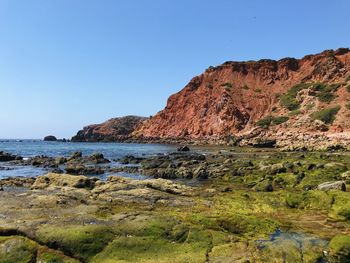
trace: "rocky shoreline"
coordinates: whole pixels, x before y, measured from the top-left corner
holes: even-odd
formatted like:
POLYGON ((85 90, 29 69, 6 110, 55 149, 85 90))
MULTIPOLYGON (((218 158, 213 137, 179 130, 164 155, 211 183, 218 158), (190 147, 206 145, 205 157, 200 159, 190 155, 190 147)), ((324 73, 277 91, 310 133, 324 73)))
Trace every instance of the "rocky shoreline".
POLYGON ((323 152, 281 152, 261 150, 234 152, 227 149, 204 154, 184 151, 148 157, 126 156, 117 161, 123 166, 107 167, 110 161, 100 154, 85 156, 78 152, 68 157, 35 157, 28 160, 11 160, 20 164, 44 166, 62 173, 50 173, 34 178, 11 178, 0 180, 0 262, 156 262, 216 262, 269 262, 272 257, 278 262, 347 262, 350 256, 350 166, 350 155, 346 152, 327 153, 323 152), (92 167, 117 174, 109 176, 104 182, 97 174, 89 175, 91 171, 85 167, 92 167), (138 180, 117 176, 121 173, 142 173, 146 179, 138 180), (80 168, 70 170, 70 166, 80 168))

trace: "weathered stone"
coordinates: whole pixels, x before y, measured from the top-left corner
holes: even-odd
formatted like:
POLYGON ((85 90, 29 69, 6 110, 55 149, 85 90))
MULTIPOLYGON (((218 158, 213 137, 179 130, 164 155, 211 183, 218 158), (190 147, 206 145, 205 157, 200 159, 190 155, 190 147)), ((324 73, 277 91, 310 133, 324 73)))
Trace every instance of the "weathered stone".
POLYGON ((83 176, 77 176, 65 174, 61 174, 49 173, 48 174, 41 176, 37 177, 37 178, 31 188, 34 189, 44 189, 50 187, 64 187, 85 188, 91 189, 94 187, 96 180, 95 178, 90 178, 83 176))
POLYGON ((15 155, 1 151, 0 152, 0 162, 4 162, 16 160, 21 160, 24 159, 20 156, 15 155))
POLYGON ((317 189, 320 190, 324 191, 333 190, 337 190, 346 191, 346 186, 344 182, 342 181, 337 181, 335 182, 326 182, 319 185, 318 185, 317 189))
POLYGON ((105 173, 104 172, 104 170, 99 166, 87 166, 83 164, 79 163, 70 163, 65 167, 65 171, 69 174, 78 175, 92 175, 96 174, 96 175, 105 173))
POLYGON ((260 170, 268 174, 277 174, 286 172, 287 170, 283 163, 279 163, 270 165, 262 166, 261 166, 260 170))
POLYGON ((348 172, 344 172, 341 176, 343 181, 347 182, 345 183, 350 183, 350 171, 346 171, 348 172))

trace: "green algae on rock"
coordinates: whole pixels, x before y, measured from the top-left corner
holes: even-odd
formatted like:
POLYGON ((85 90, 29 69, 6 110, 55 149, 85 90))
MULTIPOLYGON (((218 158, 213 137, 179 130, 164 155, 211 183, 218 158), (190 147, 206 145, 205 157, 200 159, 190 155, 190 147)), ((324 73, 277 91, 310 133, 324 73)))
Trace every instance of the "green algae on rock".
POLYGON ((350 157, 346 154, 257 152, 234 155, 228 152, 202 156, 159 158, 153 157, 150 161, 141 160, 147 165, 143 167, 145 173, 157 166, 166 167, 170 165, 179 164, 192 173, 199 167, 208 175, 208 179, 187 180, 182 177, 178 180, 155 179, 135 180, 112 176, 105 182, 91 178, 62 174, 51 174, 37 178, 35 183, 26 181, 20 189, 3 181, 4 191, 0 191, 0 251, 4 240, 14 238, 19 245, 13 246, 7 257, 18 256, 18 262, 34 260, 45 262, 155 262, 211 262, 269 262, 272 256, 276 262, 316 262, 323 259, 333 263, 346 258, 347 238, 350 233, 349 205, 350 193, 333 189, 325 191, 317 190, 317 186, 327 181, 339 181, 347 170, 350 157), (265 182, 271 183, 273 190, 257 187, 265 182), (284 234, 271 241, 271 234, 280 232, 284 234), (31 190, 27 185, 34 185, 31 190))

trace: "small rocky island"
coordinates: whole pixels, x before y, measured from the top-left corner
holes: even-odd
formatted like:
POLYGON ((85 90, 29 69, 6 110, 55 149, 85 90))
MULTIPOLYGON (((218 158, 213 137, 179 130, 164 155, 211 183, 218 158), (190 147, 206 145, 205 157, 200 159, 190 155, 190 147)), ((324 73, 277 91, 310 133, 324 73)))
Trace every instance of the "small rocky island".
POLYGON ((57 138, 56 137, 52 135, 47 135, 49 136, 45 136, 43 140, 46 141, 57 141, 57 138))

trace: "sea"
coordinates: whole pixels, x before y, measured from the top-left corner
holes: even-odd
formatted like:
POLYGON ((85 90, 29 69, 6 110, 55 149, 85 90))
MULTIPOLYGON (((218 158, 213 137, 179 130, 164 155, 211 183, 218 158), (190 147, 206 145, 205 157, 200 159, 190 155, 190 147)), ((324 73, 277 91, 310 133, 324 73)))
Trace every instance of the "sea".
MULTIPOLYGON (((110 166, 118 166, 122 165, 117 161, 124 156, 131 155, 141 157, 147 157, 162 154, 166 154, 170 152, 176 151, 176 146, 172 145, 152 144, 120 143, 102 143, 54 142, 49 142, 41 140, 32 140, 28 139, 22 140, 0 140, 0 151, 2 151, 18 155, 27 158, 42 155, 51 157, 62 156, 68 157, 74 152, 80 151, 85 155, 89 155, 93 153, 102 153, 107 158, 111 160, 110 166)), ((34 167, 29 165, 24 166, 12 165, 7 162, 0 162, 0 179, 11 177, 35 177, 47 173, 48 169, 34 167)), ((132 175, 124 174, 120 174, 120 175, 137 179, 142 179, 142 175, 136 174, 132 175)), ((105 178, 110 175, 107 173, 99 177, 105 178)))

